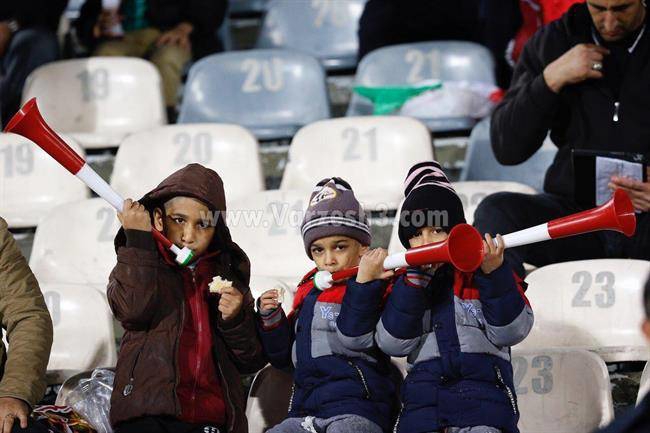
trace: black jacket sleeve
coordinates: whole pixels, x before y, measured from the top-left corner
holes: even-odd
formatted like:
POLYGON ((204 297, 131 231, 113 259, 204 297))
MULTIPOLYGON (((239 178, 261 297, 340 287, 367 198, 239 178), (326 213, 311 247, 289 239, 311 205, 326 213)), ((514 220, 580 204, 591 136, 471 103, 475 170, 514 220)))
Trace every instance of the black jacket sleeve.
POLYGON ((44 27, 56 33, 60 18, 67 5, 68 0, 28 0, 16 1, 4 0, 0 2, 0 21, 9 20, 16 20, 21 28, 44 27))
POLYGON ((559 109, 561 97, 548 87, 543 76, 544 68, 563 53, 557 51, 561 43, 561 28, 556 22, 540 30, 527 44, 515 69, 512 85, 501 104, 496 107, 491 120, 491 142, 496 159, 503 165, 515 165, 523 162, 529 158, 541 147, 548 132, 552 127, 559 109))
POLYGON ((97 42, 93 35, 93 29, 97 21, 102 9, 101 0, 86 0, 82 6, 79 17, 74 24, 77 36, 83 45, 90 50, 94 49, 97 42))

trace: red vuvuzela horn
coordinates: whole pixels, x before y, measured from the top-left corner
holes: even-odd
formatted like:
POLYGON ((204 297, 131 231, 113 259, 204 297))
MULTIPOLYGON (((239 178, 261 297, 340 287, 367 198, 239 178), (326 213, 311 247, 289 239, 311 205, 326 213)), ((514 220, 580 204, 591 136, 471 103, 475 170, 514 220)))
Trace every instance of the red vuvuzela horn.
MULTIPOLYGON (((83 181, 86 185, 121 213, 124 199, 114 190, 71 148, 65 142, 57 133, 52 130, 42 117, 38 108, 35 98, 32 98, 14 115, 5 128, 5 132, 18 134, 34 142, 70 172, 83 181)), ((189 263, 193 256, 193 251, 187 248, 180 249, 154 228, 152 232, 153 236, 176 255, 176 261, 182 265, 189 263)))
POLYGON ((633 205, 628 195, 624 190, 616 189, 610 201, 598 207, 560 218, 532 227, 502 236, 506 248, 515 247, 553 239, 557 239, 602 230, 611 230, 620 232, 630 237, 635 233, 636 225, 636 218, 633 205))
MULTIPOLYGON (((384 261, 384 269, 388 270, 410 266, 418 266, 437 263, 449 263, 462 272, 472 272, 479 267, 483 259, 483 241, 477 230, 468 224, 459 224, 452 229, 447 239, 444 241, 421 246, 388 256, 384 261)), ((314 277, 314 285, 321 290, 332 287, 333 281, 338 281, 355 276, 358 272, 358 266, 333 273, 322 271, 317 272, 314 277)))

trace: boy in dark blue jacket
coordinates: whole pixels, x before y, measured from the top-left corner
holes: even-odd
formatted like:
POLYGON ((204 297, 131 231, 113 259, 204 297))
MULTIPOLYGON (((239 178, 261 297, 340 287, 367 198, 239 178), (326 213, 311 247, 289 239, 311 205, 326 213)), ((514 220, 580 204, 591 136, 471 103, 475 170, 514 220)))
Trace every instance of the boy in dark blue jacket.
POLYGON ((261 295, 259 302, 259 327, 264 350, 272 365, 282 369, 294 367, 294 385, 287 419, 268 432, 273 433, 311 432, 316 433, 380 433, 390 431, 394 418, 393 406, 395 390, 390 378, 388 357, 377 348, 374 340, 375 326, 379 319, 381 304, 388 285, 387 279, 392 273, 383 271, 384 250, 367 251, 371 239, 367 219, 349 184, 337 177, 319 182, 311 196, 310 203, 301 229, 307 254, 318 265, 304 277, 297 290, 292 311, 287 319, 279 305, 277 290, 270 290, 261 295), (318 270, 334 272, 358 265, 360 269, 356 279, 335 283, 332 288, 322 291, 314 287, 313 278, 318 270))
MULTIPOLYGON (((402 409, 394 431, 401 433, 429 433, 433 432, 456 433, 516 433, 519 415, 510 360, 510 347, 526 338, 533 324, 533 314, 522 288, 522 283, 503 260, 503 242, 500 235, 494 240, 486 233, 485 256, 480 269, 473 273, 463 273, 447 265, 408 269, 406 273, 396 279, 377 328, 376 339, 380 349, 392 356, 408 356, 409 371, 401 390, 402 409)), ((405 198, 400 215, 399 236, 404 247, 409 248, 445 240, 453 226, 465 222, 462 204, 438 163, 431 160, 411 167, 405 183, 405 198)))

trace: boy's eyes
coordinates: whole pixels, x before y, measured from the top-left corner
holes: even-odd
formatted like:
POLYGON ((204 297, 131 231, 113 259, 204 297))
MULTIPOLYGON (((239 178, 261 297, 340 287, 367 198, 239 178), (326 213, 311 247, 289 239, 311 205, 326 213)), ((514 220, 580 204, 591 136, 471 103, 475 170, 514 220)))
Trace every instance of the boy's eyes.
POLYGON ((313 256, 313 254, 318 254, 322 253, 323 249, 321 248, 313 248, 311 251, 313 256))
POLYGON ((210 227, 210 225, 207 221, 203 221, 198 224, 198 225, 200 229, 206 229, 210 227))
POLYGON ((337 244, 336 249, 340 250, 344 250, 347 249, 347 245, 338 245, 337 244))
POLYGON ((182 224, 184 221, 184 219, 179 217, 173 217, 172 219, 175 223, 180 224, 182 224))

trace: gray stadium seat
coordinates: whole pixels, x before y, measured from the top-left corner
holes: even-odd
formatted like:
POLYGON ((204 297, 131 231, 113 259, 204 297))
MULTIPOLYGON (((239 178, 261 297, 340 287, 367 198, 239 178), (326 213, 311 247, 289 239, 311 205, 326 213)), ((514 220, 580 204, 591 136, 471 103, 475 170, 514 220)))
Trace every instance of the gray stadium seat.
POLYGON ((307 53, 317 58, 327 70, 338 70, 355 68, 357 60, 358 40, 357 34, 358 22, 363 10, 366 0, 356 0, 336 1, 320 0, 302 1, 272 0, 268 5, 267 10, 257 44, 257 48, 284 48, 293 49, 307 53))
POLYGON ((464 166, 460 176, 460 181, 480 180, 503 181, 513 181, 528 185, 538 191, 543 191, 544 176, 554 157, 558 150, 548 139, 544 144, 533 156, 523 163, 515 166, 505 166, 500 164, 495 157, 490 142, 490 118, 483 120, 475 126, 470 137, 464 166))
POLYGON ((283 50, 248 50, 211 55, 192 65, 185 89, 178 123, 218 122, 239 124, 248 128, 259 140, 272 140, 292 137, 300 127, 313 121, 329 118, 330 114, 324 71, 316 59, 300 53, 283 50))
MULTIPOLYGON (((485 82, 495 84, 494 63, 491 54, 486 48, 470 42, 450 41, 438 41, 390 46, 373 51, 363 58, 358 66, 354 85, 359 86, 396 86, 415 85, 426 80, 485 82)), ((471 129, 475 122, 473 118, 455 118, 422 119, 432 131, 446 131, 471 129)), ((352 97, 346 116, 355 116, 373 114, 373 105, 368 99, 355 93, 352 97)))

